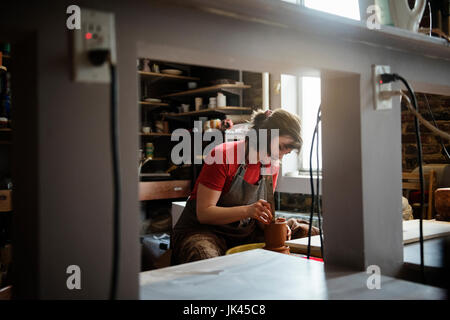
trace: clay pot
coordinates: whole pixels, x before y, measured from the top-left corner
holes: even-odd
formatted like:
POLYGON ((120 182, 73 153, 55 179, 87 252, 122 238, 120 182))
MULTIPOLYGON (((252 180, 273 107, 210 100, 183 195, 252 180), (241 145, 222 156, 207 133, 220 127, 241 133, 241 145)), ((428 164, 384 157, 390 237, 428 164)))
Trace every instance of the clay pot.
POLYGON ((285 242, 287 237, 287 231, 286 220, 283 218, 277 218, 276 221, 268 225, 266 225, 264 230, 265 242, 266 244, 264 248, 265 249, 277 252, 289 254, 289 247, 285 246, 285 242))

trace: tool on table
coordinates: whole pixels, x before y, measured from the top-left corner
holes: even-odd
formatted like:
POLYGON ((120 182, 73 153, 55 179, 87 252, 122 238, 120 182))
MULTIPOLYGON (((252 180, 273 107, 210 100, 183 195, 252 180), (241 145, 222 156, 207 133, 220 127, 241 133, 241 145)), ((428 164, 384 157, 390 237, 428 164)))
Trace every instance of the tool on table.
POLYGON ((265 226, 264 230, 264 234, 265 244, 264 249, 277 252, 286 254, 290 254, 290 248, 284 244, 287 237, 288 228, 287 227, 287 221, 283 218, 275 219, 275 205, 273 187, 273 177, 270 171, 269 175, 264 175, 266 190, 266 197, 271 206, 272 218, 271 223, 265 226))
POLYGON ((266 185, 266 193, 267 201, 270 203, 271 207, 272 218, 272 222, 275 222, 275 204, 273 186, 273 177, 271 173, 267 174, 269 175, 264 175, 264 179, 266 180, 265 187, 266 185))

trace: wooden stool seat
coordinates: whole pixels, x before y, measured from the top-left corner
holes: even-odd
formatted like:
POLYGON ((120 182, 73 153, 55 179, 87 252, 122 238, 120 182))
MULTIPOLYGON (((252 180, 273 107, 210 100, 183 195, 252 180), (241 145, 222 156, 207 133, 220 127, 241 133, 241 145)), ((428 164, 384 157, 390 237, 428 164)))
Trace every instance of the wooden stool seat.
POLYGON ((446 221, 450 221, 450 188, 438 188, 435 192, 435 209, 437 214, 436 215, 436 220, 446 221))
MULTIPOLYGON (((428 173, 424 173, 423 176, 428 185, 428 201, 423 205, 426 209, 426 215, 424 219, 433 219, 433 198, 436 182, 436 174, 434 170, 430 170, 428 173)), ((409 195, 410 190, 420 190, 420 177, 418 173, 412 173, 402 172, 402 186, 403 190, 407 190, 408 194, 405 198, 409 198, 409 195)), ((412 203, 411 206, 414 207, 420 207, 420 204, 412 203)))

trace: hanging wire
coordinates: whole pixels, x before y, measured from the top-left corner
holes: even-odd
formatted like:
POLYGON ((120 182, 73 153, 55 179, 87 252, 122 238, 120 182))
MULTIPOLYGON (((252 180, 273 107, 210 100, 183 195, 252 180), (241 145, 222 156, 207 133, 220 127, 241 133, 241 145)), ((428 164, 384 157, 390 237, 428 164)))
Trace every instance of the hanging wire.
POLYGON ((318 218, 319 234, 321 246, 321 254, 322 258, 324 257, 323 252, 323 239, 322 235, 321 214, 320 192, 320 181, 319 177, 320 173, 319 158, 319 147, 320 137, 319 133, 320 129, 319 124, 321 120, 321 106, 319 106, 319 108, 317 116, 317 129, 316 136, 317 134, 316 145, 316 151, 317 173, 317 178, 316 176, 317 182, 317 214, 318 218))
MULTIPOLYGON (((320 116, 321 106, 319 106, 316 121, 316 125, 313 133, 310 151, 310 175, 311 197, 311 208, 309 226, 308 235, 307 258, 310 259, 311 249, 311 235, 313 222, 313 218, 316 201, 315 200, 315 196, 313 176, 312 161, 315 138, 318 134, 318 127, 320 120, 320 116)), ((320 217, 319 218, 319 229, 321 235, 321 230, 320 217)), ((317 169, 319 167, 319 163, 317 161, 317 169)), ((319 177, 317 174, 317 179, 319 177)), ((317 189, 319 186, 317 184, 317 189)), ((317 202, 319 200, 317 197, 317 202)), ((321 241, 322 243, 322 236, 321 241)), ((318 144, 317 147, 318 149, 318 144)))
MULTIPOLYGON (((428 100, 426 94, 423 94, 432 120, 435 127, 439 129, 433 114, 428 100)), ((443 149, 443 152, 447 159, 448 160, 450 161, 450 157, 449 153, 444 144, 441 136, 439 135, 438 134, 438 138, 441 145, 443 149)))
MULTIPOLYGON (((422 147, 420 131, 419 120, 416 115, 414 120, 415 128, 415 132, 417 148, 419 170, 420 184, 420 208, 419 225, 420 259, 420 266, 422 277, 423 283, 426 283, 425 271, 424 262, 424 244, 423 229, 424 197, 424 181, 423 170, 422 151, 422 147)), ((407 89, 412 100, 412 104, 416 112, 419 113, 419 111, 416 96, 413 90, 405 78, 397 74, 393 74, 395 78, 403 83, 407 89)), ((406 98, 407 96, 405 93, 404 95, 406 98)))

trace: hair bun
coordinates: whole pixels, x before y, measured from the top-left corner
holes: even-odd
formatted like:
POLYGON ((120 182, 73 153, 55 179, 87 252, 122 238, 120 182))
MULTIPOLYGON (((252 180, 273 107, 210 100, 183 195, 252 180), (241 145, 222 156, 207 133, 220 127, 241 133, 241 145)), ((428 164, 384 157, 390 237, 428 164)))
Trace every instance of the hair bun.
POLYGON ((268 117, 265 111, 255 111, 253 114, 251 121, 252 125, 253 123, 253 128, 261 128, 264 122, 268 117))

